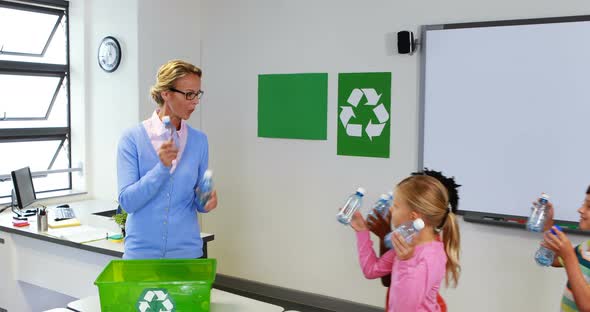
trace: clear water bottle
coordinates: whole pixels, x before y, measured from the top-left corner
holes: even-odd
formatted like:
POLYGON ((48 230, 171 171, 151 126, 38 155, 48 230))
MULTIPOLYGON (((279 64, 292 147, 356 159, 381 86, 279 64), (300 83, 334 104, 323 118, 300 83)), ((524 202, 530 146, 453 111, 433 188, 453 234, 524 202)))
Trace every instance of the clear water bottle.
POLYGON ((547 218, 548 209, 547 205, 549 198, 548 194, 542 193, 541 197, 535 202, 531 208, 531 214, 527 220, 526 229, 532 232, 542 232, 547 218))
POLYGON ((213 189, 212 170, 206 170, 203 176, 203 178, 201 182, 198 186, 196 190, 197 198, 201 207, 204 207, 210 198, 212 193, 213 189))
MULTIPOLYGON (((540 246, 538 250, 535 253, 535 262, 540 265, 543 266, 547 267, 552 265, 554 261, 555 255, 555 253, 551 250, 543 246, 540 246)), ((551 228, 551 233, 557 235, 555 231, 551 228)), ((561 231, 561 227, 557 226, 556 227, 561 231)))
POLYGON ((551 266, 554 261, 555 253, 551 250, 543 246, 539 246, 541 247, 535 252, 535 259, 536 263, 542 266, 546 267, 551 266))
POLYGON ((361 207, 362 203, 362 199, 366 192, 364 188, 359 187, 354 194, 350 195, 347 200, 345 204, 342 208, 337 215, 337 220, 341 223, 346 225, 350 224, 353 214, 361 207))
POLYGON ((377 213, 381 215, 381 216, 385 218, 392 204, 393 200, 393 193, 391 192, 386 193, 388 194, 382 194, 378 200, 375 203, 369 215, 375 217, 377 213))
POLYGON ((169 133, 169 134, 168 138, 173 140, 177 147, 179 146, 179 143, 177 139, 177 134, 176 129, 172 123, 171 124, 171 120, 169 116, 164 116, 163 118, 162 116, 162 121, 166 129, 168 129, 169 133))
POLYGON ((407 243, 411 243, 414 237, 419 231, 423 229, 425 225, 422 219, 420 218, 410 221, 409 221, 397 227, 391 232, 386 235, 384 239, 385 246, 389 249, 393 249, 393 244, 391 240, 393 233, 400 233, 407 243))

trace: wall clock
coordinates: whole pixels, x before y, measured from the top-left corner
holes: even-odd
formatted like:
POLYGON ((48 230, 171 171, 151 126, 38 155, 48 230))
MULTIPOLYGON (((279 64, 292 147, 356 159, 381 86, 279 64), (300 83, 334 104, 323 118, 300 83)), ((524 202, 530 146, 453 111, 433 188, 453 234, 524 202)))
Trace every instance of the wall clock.
POLYGON ((120 63, 122 57, 120 44, 114 37, 106 36, 100 43, 97 56, 99 65, 104 71, 109 72, 114 72, 118 67, 120 63))

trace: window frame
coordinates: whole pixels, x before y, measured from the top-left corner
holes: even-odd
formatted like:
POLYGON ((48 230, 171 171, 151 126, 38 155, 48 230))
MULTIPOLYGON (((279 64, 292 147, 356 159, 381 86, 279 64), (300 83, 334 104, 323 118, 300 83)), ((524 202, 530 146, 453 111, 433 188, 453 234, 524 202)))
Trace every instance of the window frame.
POLYGON ((27 53, 15 51, 3 51, 1 46, 0 49, 0 54, 12 55, 21 56, 32 56, 43 57, 45 54, 52 40, 54 35, 58 28, 66 13, 66 11, 52 8, 36 6, 20 3, 11 2, 3 0, 0 0, 0 8, 14 9, 22 11, 47 14, 50 15, 55 15, 58 17, 46 42, 41 52, 42 53, 27 53))
MULTIPOLYGON (((19 117, 11 118, 0 113, 0 122, 7 121, 18 121, 47 120, 59 91, 64 84, 65 78, 66 106, 66 127, 48 127, 10 128, 0 129, 0 142, 28 142, 50 140, 57 140, 61 141, 46 171, 33 172, 33 176, 42 176, 52 173, 51 169, 60 151, 67 140, 68 169, 53 170, 57 172, 68 171, 68 188, 53 189, 35 193, 46 193, 73 189, 72 172, 81 170, 72 168, 71 127, 70 48, 69 13, 69 2, 61 0, 20 0, 16 2, 0 0, 0 7, 48 14, 59 15, 57 20, 41 54, 37 54, 14 52, 0 52, 0 54, 25 56, 42 57, 45 53, 61 23, 65 20, 66 64, 36 63, 32 62, 0 60, 0 74, 9 74, 31 76, 42 76, 59 77, 60 81, 46 113, 45 117, 19 117)), ((10 172, 1 172, 0 177, 9 176, 10 172)), ((10 198, 10 194, 0 194, 0 198, 10 198)))
MULTIPOLYGON (((0 112, 0 122, 5 121, 32 121, 47 120, 63 84, 65 79, 69 77, 69 70, 66 65, 55 64, 37 63, 14 61, 8 61, 0 60, 0 75, 18 75, 32 77, 52 77, 61 79, 57 85, 47 110, 44 117, 11 117, 6 115, 5 112, 0 112)), ((67 81, 68 84, 66 92, 68 97, 67 101, 69 104, 69 78, 67 81)), ((70 105, 66 103, 69 117, 70 105)))

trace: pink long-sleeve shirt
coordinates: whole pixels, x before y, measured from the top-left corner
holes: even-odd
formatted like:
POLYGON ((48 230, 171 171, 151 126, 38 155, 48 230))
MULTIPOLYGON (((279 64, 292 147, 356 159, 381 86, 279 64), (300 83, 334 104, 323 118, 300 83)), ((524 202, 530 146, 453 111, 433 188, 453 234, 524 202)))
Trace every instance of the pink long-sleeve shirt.
POLYGON ((366 278, 371 279, 379 278, 391 273, 391 286, 389 292, 389 303, 387 312, 440 311, 440 307, 437 301, 437 295, 441 282, 445 275, 447 258, 442 242, 435 241, 415 246, 413 257, 407 260, 398 259, 394 250, 389 250, 378 259, 373 249, 373 244, 370 238, 369 231, 359 231, 357 235, 357 246, 361 268, 366 278))

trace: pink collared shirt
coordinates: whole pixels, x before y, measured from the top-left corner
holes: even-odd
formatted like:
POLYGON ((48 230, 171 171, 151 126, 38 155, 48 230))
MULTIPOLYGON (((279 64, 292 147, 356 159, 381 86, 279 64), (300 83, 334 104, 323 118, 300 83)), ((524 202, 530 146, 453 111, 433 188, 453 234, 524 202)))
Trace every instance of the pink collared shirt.
MULTIPOLYGON (((143 121, 143 124, 145 128, 152 145, 157 153, 161 145, 170 138, 169 130, 165 128, 164 124, 160 119, 158 115, 159 110, 155 110, 151 117, 143 121)), ((179 149, 177 157, 172 163, 170 173, 173 173, 175 169, 177 164, 180 160, 183 152, 186 145, 188 132, 186 122, 183 120, 181 120, 180 130, 176 131, 178 136, 176 139, 178 143, 178 149, 179 149)))
POLYGON ((445 275, 447 258, 442 242, 435 241, 414 246, 414 256, 406 261, 398 259, 394 250, 389 250, 378 259, 373 249, 373 245, 370 239, 369 231, 361 231, 356 233, 357 239, 357 246, 360 264, 365 277, 369 279, 374 279, 391 274, 391 286, 389 292, 389 303, 387 312, 440 311, 440 307, 437 301, 437 296, 441 282, 445 275))

